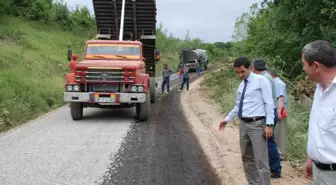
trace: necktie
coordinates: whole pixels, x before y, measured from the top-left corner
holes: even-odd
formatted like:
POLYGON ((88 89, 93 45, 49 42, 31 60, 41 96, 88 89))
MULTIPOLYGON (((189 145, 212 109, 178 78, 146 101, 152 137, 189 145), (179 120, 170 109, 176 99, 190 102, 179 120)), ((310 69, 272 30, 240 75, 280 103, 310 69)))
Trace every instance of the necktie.
POLYGON ((238 115, 239 118, 242 118, 242 112, 244 97, 247 85, 247 79, 244 79, 244 86, 240 101, 238 115))

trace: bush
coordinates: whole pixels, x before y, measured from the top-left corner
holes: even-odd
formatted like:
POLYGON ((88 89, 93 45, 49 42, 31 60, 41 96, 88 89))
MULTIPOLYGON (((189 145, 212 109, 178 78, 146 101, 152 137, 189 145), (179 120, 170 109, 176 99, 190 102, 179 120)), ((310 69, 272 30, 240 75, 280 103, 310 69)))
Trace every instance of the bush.
POLYGON ((90 30, 95 27, 95 23, 94 18, 90 13, 86 6, 81 7, 77 6, 75 10, 71 11, 63 0, 54 2, 51 0, 13 0, 0 3, 0 13, 6 13, 12 16, 22 17, 26 19, 43 23, 57 24, 61 26, 64 30, 90 30), (8 9, 10 11, 4 11, 8 9))

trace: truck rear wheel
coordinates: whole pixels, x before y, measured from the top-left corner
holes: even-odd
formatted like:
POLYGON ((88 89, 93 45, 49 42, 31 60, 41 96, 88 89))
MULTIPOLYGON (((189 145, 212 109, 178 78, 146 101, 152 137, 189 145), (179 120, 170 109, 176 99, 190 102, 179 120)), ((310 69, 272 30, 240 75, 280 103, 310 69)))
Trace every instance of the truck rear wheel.
POLYGON ((151 103, 155 103, 155 84, 156 82, 154 77, 152 77, 151 76, 149 85, 150 97, 150 101, 151 103))
POLYGON ((70 107, 71 115, 73 120, 81 120, 83 117, 83 104, 78 102, 72 102, 70 103, 70 107))
POLYGON ((148 92, 147 94, 146 101, 142 103, 137 103, 136 106, 136 119, 139 121, 146 121, 148 118, 150 103, 150 96, 148 92))

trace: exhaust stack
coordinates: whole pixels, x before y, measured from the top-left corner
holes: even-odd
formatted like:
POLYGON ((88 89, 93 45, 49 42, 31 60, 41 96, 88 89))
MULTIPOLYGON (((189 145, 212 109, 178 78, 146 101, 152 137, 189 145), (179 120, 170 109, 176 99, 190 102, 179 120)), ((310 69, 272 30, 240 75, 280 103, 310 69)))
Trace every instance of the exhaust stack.
POLYGON ((119 41, 122 41, 123 39, 123 35, 124 23, 125 5, 125 0, 122 0, 122 4, 121 17, 120 26, 119 37, 119 41))

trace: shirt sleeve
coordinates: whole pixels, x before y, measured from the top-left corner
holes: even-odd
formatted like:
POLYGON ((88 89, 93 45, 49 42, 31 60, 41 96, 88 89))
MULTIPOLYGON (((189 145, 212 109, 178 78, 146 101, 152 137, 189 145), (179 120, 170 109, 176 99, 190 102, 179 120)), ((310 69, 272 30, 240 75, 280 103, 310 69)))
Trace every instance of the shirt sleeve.
POLYGON ((267 79, 268 78, 262 77, 260 80, 261 90, 262 94, 262 98, 264 102, 266 113, 266 124, 269 124, 274 125, 274 104, 272 96, 272 92, 271 85, 267 79))
POLYGON ((236 103, 234 107, 230 113, 226 116, 225 121, 228 123, 232 121, 232 119, 238 115, 239 108, 240 98, 240 94, 239 94, 237 89, 236 99, 236 103))
POLYGON ((281 95, 282 96, 284 97, 286 93, 285 84, 280 83, 276 83, 275 88, 276 86, 275 90, 276 88, 276 96, 278 99, 281 95))

